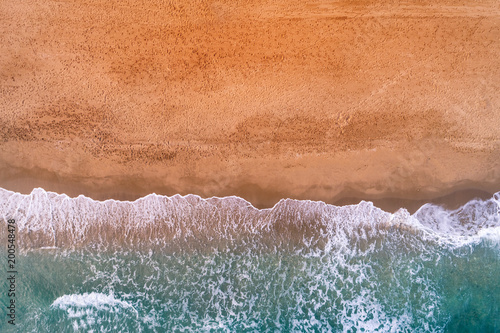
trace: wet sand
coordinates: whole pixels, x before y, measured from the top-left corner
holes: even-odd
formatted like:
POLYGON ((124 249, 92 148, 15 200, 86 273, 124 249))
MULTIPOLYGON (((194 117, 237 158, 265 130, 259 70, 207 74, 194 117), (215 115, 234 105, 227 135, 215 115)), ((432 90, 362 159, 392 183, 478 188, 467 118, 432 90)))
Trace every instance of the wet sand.
POLYGON ((261 207, 269 207, 282 198, 321 200, 330 203, 352 203, 360 198, 385 204, 415 206, 415 202, 440 198, 459 191, 455 197, 483 196, 500 190, 500 3, 496 1, 413 1, 394 3, 390 1, 117 1, 7 1, 0 4, 0 187, 28 194, 34 186, 75 196, 81 193, 96 199, 111 198, 129 200, 154 192, 167 195, 195 193, 204 197, 238 195, 261 207))

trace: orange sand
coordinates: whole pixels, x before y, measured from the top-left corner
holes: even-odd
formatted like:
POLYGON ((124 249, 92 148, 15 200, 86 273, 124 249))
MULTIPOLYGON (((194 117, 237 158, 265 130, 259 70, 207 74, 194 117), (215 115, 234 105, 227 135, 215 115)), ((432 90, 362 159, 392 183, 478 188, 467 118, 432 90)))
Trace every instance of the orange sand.
POLYGON ((0 2, 0 187, 25 192, 37 186, 74 195, 81 193, 97 198, 133 198, 152 192, 166 194, 239 195, 259 206, 269 206, 284 196, 333 202, 352 196, 369 199, 391 197, 422 199, 440 196, 459 189, 476 188, 491 192, 500 190, 500 1, 411 1, 197 0, 61 0, 57 1, 7 0, 0 2))

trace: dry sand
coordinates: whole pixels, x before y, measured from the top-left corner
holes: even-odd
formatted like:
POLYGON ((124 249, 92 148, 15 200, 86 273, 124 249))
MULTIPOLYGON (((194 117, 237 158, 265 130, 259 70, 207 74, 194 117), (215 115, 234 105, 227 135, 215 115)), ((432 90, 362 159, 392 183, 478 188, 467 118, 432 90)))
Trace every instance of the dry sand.
POLYGON ((56 1, 4 0, 0 4, 0 187, 29 193, 34 186, 75 195, 82 193, 97 199, 109 198, 130 199, 153 192, 164 194, 240 195, 260 207, 269 206, 284 197, 347 203, 350 197, 370 199, 392 198, 431 199, 464 189, 477 189, 491 193, 500 190, 500 1, 397 1, 195 0, 60 0, 56 1))

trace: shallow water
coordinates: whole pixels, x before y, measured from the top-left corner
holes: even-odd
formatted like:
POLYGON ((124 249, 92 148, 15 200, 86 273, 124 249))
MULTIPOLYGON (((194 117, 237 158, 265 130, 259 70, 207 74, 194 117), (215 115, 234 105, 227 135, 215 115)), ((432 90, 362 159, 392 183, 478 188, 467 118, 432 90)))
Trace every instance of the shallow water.
MULTIPOLYGON (((181 331, 234 332, 374 332, 500 332, 500 192, 487 201, 473 200, 454 212, 427 203, 413 215, 402 209, 392 215, 364 201, 357 205, 338 207, 319 202, 283 200, 272 209, 258 210, 242 199, 236 197, 204 199, 192 195, 168 197, 151 195, 134 202, 105 201, 99 202, 83 197, 75 199, 38 189, 26 196, 0 189, 0 206, 3 223, 0 240, 7 245, 7 219, 15 219, 17 228, 16 328, 3 319, 0 324, 1 332, 162 332, 181 331)), ((3 278, 2 309, 7 303, 7 283, 3 278)))

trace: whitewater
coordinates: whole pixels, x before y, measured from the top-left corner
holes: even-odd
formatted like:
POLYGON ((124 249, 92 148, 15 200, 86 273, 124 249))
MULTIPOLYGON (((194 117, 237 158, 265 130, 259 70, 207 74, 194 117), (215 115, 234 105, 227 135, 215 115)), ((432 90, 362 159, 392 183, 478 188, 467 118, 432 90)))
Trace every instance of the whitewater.
MULTIPOLYGON (((26 195, 0 189, 1 240, 3 257, 7 259, 8 220, 14 220, 16 225, 17 323, 15 328, 4 319, 0 323, 1 332, 360 332, 500 332, 500 191, 487 200, 472 200, 454 211, 432 204, 425 204, 412 215, 403 208, 394 213, 385 212, 365 200, 356 205, 336 206, 314 201, 283 199, 271 209, 257 209, 240 197, 204 198, 194 195, 168 197, 152 194, 132 202, 111 200, 98 201, 82 196, 73 198, 38 188, 26 195)), ((2 310, 7 304, 5 276, 2 280, 2 310)))

